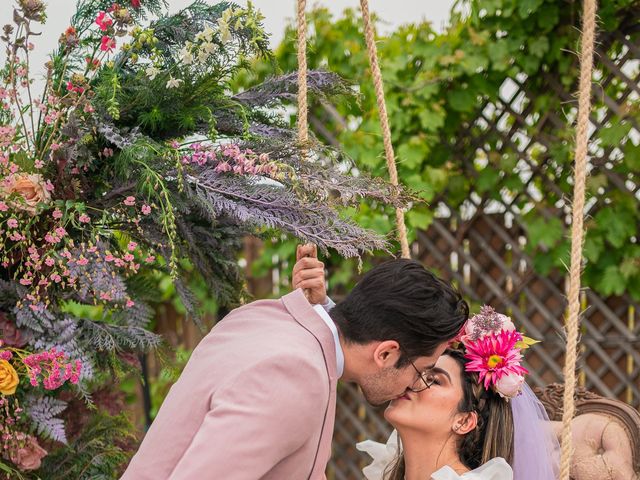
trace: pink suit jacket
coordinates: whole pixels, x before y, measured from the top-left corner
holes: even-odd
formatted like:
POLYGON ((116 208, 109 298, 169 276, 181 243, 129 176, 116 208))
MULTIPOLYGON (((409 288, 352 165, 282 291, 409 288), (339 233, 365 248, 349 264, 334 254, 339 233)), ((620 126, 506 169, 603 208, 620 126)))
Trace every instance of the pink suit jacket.
POLYGON ((337 375, 335 342, 331 331, 307 301, 300 289, 277 300, 256 301, 233 311, 215 326, 196 348, 178 381, 171 389, 143 442, 121 480, 258 480, 312 480, 324 478, 324 471, 330 456, 335 413, 337 375))

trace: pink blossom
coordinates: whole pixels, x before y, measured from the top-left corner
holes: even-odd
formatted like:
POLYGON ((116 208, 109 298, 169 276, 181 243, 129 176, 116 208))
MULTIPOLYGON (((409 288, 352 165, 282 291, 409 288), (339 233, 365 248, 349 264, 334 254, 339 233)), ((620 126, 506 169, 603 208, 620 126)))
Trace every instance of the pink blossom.
POLYGON ((34 165, 36 169, 40 169, 44 166, 44 162, 43 161, 38 159, 38 160, 35 161, 34 165))
POLYGON ((4 211, 3 212, 8 210, 8 206, 7 205, 4 201, 0 201, 0 211, 4 211))
POLYGON ((107 52, 111 52, 115 49, 116 45, 116 42, 114 38, 111 38, 107 36, 103 36, 101 40, 100 50, 107 52))
POLYGON ((12 218, 7 221, 7 226, 10 228, 16 228, 18 227, 18 223, 16 219, 12 218))
POLYGON ((52 143, 50 147, 51 151, 55 151, 59 149, 61 146, 61 144, 56 143, 52 143))
POLYGON ((53 212, 52 216, 53 216, 54 219, 59 219, 63 217, 63 213, 57 207, 53 212))
POLYGON ((113 149, 109 148, 104 148, 102 154, 107 158, 112 157, 114 152, 113 153, 113 149))
POLYGON ((467 372, 479 372, 479 381, 484 383, 485 390, 505 376, 510 374, 521 375, 528 373, 526 369, 520 365, 522 359, 521 350, 515 346, 522 338, 521 334, 515 331, 503 331, 496 334, 485 336, 479 339, 465 344, 466 349, 465 358, 470 359, 465 368, 467 372))
POLYGON ((50 267, 54 265, 55 264, 55 260, 51 257, 47 257, 44 261, 46 265, 50 267))
POLYGON ((33 280, 33 278, 29 277, 24 277, 20 279, 19 283, 22 285, 27 286, 32 284, 33 280))
POLYGON ((76 261, 77 265, 83 266, 88 264, 89 262, 87 258, 83 257, 82 257, 76 261))
POLYGON ((126 301, 126 307, 129 308, 133 307, 135 304, 135 302, 130 299, 126 301))
POLYGON ((101 300, 107 301, 111 301, 112 300, 112 296, 107 292, 101 292, 99 296, 101 300))
POLYGON ((47 180, 45 183, 45 189, 50 192, 53 192, 55 189, 54 185, 52 184, 50 180, 47 180))
POLYGON ((144 204, 141 209, 143 214, 145 215, 149 215, 151 212, 151 207, 148 205, 144 204))
POLYGON ((91 220, 89 216, 83 213, 83 214, 80 215, 78 220, 82 223, 89 223, 91 220))
POLYGON ((124 204, 128 206, 133 206, 135 203, 135 197, 131 196, 129 196, 124 200, 124 204))
POLYGON ((57 227, 55 230, 56 235, 57 235, 60 237, 64 237, 67 233, 67 231, 62 227, 57 227))
POLYGON ((134 258, 134 256, 132 254, 128 253, 124 255, 123 258, 124 261, 129 262, 133 260, 134 258))
POLYGON ((137 246, 137 243, 132 241, 128 243, 127 248, 130 251, 134 251, 137 246))
POLYGON ((151 263, 155 260, 155 256, 149 255, 151 256, 148 256, 143 260, 147 263, 151 263))
POLYGON ((112 254, 107 254, 104 258, 105 261, 108 262, 112 262, 116 259, 115 258, 112 254))
POLYGON ((99 12, 96 18, 95 22, 99 27, 101 31, 107 31, 109 27, 113 24, 113 20, 107 16, 106 12, 102 11, 100 12, 99 12))

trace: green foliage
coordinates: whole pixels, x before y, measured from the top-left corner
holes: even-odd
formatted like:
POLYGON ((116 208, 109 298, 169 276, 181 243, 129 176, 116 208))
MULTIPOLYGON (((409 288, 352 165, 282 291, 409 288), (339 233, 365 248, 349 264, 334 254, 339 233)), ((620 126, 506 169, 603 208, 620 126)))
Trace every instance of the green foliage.
POLYGON ((102 412, 94 412, 81 435, 66 447, 57 449, 43 460, 43 465, 40 470, 47 473, 47 480, 66 480, 70 479, 87 480, 102 479, 106 480, 119 478, 122 466, 126 464, 130 456, 130 451, 126 444, 135 441, 134 428, 124 414, 112 416, 102 412))
MULTIPOLYGON (((486 102, 495 102, 506 79, 520 79, 533 102, 531 116, 539 121, 552 111, 560 118, 576 118, 564 99, 549 90, 548 75, 556 78, 565 91, 577 91, 577 56, 571 53, 579 49, 580 2, 568 3, 557 0, 470 0, 452 14, 451 27, 439 35, 426 23, 401 26, 389 36, 378 38, 378 50, 385 86, 385 93, 401 181, 429 202, 442 197, 451 208, 460 208, 472 191, 486 199, 504 200, 505 195, 515 198, 514 206, 527 213, 516 216, 528 236, 527 248, 541 274, 567 264, 569 229, 554 206, 572 196, 574 132, 569 120, 551 130, 545 126, 545 145, 532 145, 527 152, 533 165, 547 165, 529 185, 541 193, 539 202, 522 195, 526 182, 517 164, 523 139, 513 138, 514 146, 503 145, 498 134, 486 133, 475 121, 486 102), (482 134, 489 156, 479 152, 470 140, 482 134), (550 182, 559 188, 552 191, 550 182)), ((326 128, 315 133, 324 140, 341 145, 361 169, 386 178, 386 172, 381 135, 359 12, 347 10, 337 19, 325 9, 315 9, 307 15, 310 26, 308 61, 310 68, 323 67, 359 84, 360 102, 339 102, 334 113, 320 103, 312 104, 310 112, 326 128)), ((605 295, 627 291, 640 300, 637 237, 640 226, 638 202, 630 191, 608 183, 607 176, 594 171, 590 180, 589 194, 597 199, 586 240, 585 253, 588 260, 584 277, 587 285, 605 295)), ((640 118, 639 100, 625 96, 620 113, 609 118, 593 139, 601 148, 617 148, 623 153, 608 168, 621 178, 635 178, 640 167, 640 150, 630 131, 640 118)), ((604 35, 616 29, 640 6, 638 0, 608 0, 599 5, 599 26, 604 35)), ((386 233, 395 229, 392 210, 379 205, 364 205, 358 210, 351 210, 360 223, 386 233)), ((285 71, 296 69, 295 29, 289 26, 284 41, 276 50, 276 59, 285 71)), ((434 205, 414 205, 406 217, 410 233, 427 228, 434 216, 434 205)), ((268 69, 258 62, 250 75, 240 76, 236 88, 243 88, 263 79, 268 69)), ((603 94, 612 99, 621 98, 625 85, 615 78, 600 85, 603 94)), ((601 119, 608 108, 599 94, 594 105, 594 116, 601 119)), ((607 49, 612 60, 623 56, 622 46, 614 41, 607 49)), ((537 121, 518 131, 533 138, 540 135, 537 121)), ((340 263, 341 272, 336 277, 350 279, 354 265, 340 263)), ((488 123, 500 121, 490 112, 485 113, 488 123)), ((283 247, 278 246, 278 256, 282 259, 283 247)))

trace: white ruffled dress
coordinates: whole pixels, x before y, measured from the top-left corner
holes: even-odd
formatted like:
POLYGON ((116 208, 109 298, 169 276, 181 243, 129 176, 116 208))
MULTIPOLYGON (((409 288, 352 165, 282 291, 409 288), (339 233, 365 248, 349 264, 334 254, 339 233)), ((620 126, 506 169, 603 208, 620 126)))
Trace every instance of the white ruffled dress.
MULTIPOLYGON (((455 472, 451 467, 445 466, 432 474, 431 480, 513 480, 513 472, 511 466, 502 458, 498 457, 490 460, 478 468, 460 475, 455 472)), ((367 480, 383 480, 383 474, 387 466, 396 456, 398 448, 397 432, 394 430, 389 438, 387 444, 383 444, 369 440, 364 441, 357 444, 356 448, 361 451, 368 453, 372 458, 373 462, 362 470, 367 480)))

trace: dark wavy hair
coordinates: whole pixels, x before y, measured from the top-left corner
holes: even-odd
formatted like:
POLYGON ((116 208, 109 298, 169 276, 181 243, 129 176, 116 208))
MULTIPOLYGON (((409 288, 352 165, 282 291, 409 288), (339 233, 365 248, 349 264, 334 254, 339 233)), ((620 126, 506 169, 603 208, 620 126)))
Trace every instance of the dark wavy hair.
POLYGON ((395 259, 377 266, 367 273, 342 302, 331 310, 330 315, 338 327, 345 340, 352 343, 363 344, 373 341, 396 340, 403 351, 395 367, 401 368, 417 357, 431 355, 439 345, 455 337, 468 318, 469 308, 457 290, 416 261, 404 259, 395 259))

